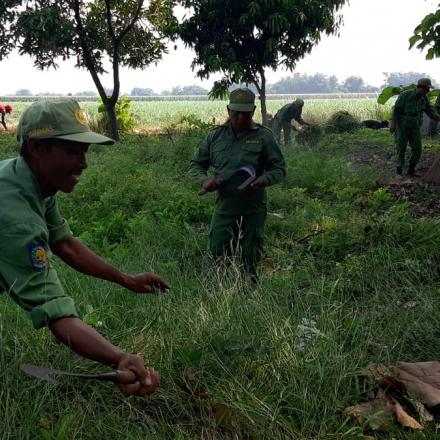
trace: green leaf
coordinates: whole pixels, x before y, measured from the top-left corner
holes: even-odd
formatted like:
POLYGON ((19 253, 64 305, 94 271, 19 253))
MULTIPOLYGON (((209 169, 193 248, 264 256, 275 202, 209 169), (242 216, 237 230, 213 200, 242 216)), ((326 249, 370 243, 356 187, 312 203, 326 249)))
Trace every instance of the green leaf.
POLYGON ((418 35, 414 35, 409 39, 410 47, 409 46, 410 50, 417 42, 421 40, 421 37, 418 35))
POLYGON ((401 91, 401 87, 389 86, 384 89, 380 94, 377 100, 379 104, 383 105, 392 97, 398 95, 401 91))
POLYGON ((48 430, 44 429, 40 429, 40 432, 41 440, 53 440, 53 438, 51 434, 48 430))
POLYGON ((383 90, 376 101, 380 104, 383 105, 392 97, 398 95, 402 92, 408 90, 415 89, 417 85, 413 84, 411 84, 407 86, 398 86, 400 87, 393 86, 389 86, 384 89, 383 90))
POLYGON ((56 426, 56 440, 67 440, 67 436, 69 432, 69 431, 72 427, 75 417, 73 414, 66 414, 59 420, 56 426))

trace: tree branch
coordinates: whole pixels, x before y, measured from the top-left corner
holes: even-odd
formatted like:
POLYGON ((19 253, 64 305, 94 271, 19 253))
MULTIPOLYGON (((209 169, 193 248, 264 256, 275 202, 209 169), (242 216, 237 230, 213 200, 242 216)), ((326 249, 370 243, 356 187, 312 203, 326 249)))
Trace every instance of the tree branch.
POLYGON ((80 11, 80 4, 81 0, 71 0, 70 4, 74 12, 75 17, 75 21, 77 26, 80 44, 83 52, 84 62, 90 73, 101 98, 104 103, 109 102, 97 72, 95 64, 91 55, 91 53, 87 43, 87 39, 85 30, 82 21, 80 11))
POLYGON ((115 46, 116 44, 116 38, 113 27, 111 19, 111 9, 110 2, 109 0, 105 0, 106 18, 108 28, 110 36, 114 44, 115 46))
POLYGON ((139 0, 138 3, 137 8, 133 17, 131 21, 125 29, 123 29, 117 38, 118 43, 120 43, 127 33, 129 33, 139 18, 140 13, 142 9, 143 1, 144 0, 139 0))

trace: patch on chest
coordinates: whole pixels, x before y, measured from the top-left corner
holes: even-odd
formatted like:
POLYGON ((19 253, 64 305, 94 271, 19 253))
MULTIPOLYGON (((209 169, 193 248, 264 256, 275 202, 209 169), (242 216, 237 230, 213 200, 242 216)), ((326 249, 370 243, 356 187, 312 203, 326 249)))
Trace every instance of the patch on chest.
POLYGON ((41 242, 29 244, 28 247, 28 251, 32 267, 41 273, 47 266, 49 261, 47 255, 48 247, 47 243, 41 241, 41 242))
POLYGON ((261 142, 261 140, 259 139, 249 139, 244 142, 247 144, 260 144, 261 142))

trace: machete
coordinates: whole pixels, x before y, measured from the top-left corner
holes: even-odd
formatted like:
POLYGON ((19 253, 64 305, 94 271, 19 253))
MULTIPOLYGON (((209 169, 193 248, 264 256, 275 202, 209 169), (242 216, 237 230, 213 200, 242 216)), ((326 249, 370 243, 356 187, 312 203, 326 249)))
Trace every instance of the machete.
POLYGON ((88 380, 93 380, 110 381, 114 383, 125 384, 135 382, 136 378, 135 374, 131 371, 127 370, 118 370, 110 372, 94 374, 90 374, 72 373, 46 367, 38 366, 27 364, 23 364, 19 367, 22 371, 34 377, 53 383, 58 383, 52 376, 68 376, 88 380))
MULTIPOLYGON (((243 191, 257 178, 255 169, 252 165, 248 165, 242 167, 237 171, 227 178, 225 178, 223 184, 229 180, 231 178, 240 173, 242 173, 248 176, 245 181, 236 188, 239 191, 243 191)), ((198 192, 198 196, 202 196, 208 193, 209 192, 204 189, 203 189, 198 192)))

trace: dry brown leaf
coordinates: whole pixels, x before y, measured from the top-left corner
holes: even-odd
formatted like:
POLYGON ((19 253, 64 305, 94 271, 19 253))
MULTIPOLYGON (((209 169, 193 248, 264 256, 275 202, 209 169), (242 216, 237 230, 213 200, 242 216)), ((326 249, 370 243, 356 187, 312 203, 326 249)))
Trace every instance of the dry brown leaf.
POLYGON ((397 400, 393 399, 396 417, 399 423, 404 427, 405 427, 417 430, 422 430, 425 428, 406 412, 397 400))
POLYGON ((344 410, 345 413, 353 417, 361 424, 368 423, 371 429, 376 430, 387 431, 391 429, 394 423, 394 416, 395 414, 394 405, 385 398, 381 397, 370 401, 349 407, 344 410))
POLYGON ((369 364, 366 369, 364 376, 373 381, 377 382, 381 385, 387 387, 391 387, 399 389, 402 388, 402 383, 397 380, 394 376, 395 376, 394 372, 390 368, 383 364, 369 364))
POLYGON ((217 423, 222 425, 225 426, 230 427, 231 425, 232 417, 232 413, 230 409, 226 405, 219 403, 214 403, 212 406, 213 415, 217 423))
POLYGON ((408 301, 404 302, 398 302, 398 305, 403 308, 406 309, 411 309, 417 307, 419 304, 419 302, 415 301, 408 301))
POLYGON ((209 395, 206 389, 200 388, 198 388, 194 390, 194 395, 201 400, 207 400, 209 397, 209 395))
POLYGON ((440 404, 440 362, 434 362, 401 363, 396 367, 394 368, 396 376, 405 386, 408 391, 418 396, 422 402, 429 406, 435 406, 440 404))
POLYGON ((186 370, 184 374, 185 379, 189 381, 192 381, 196 379, 196 375, 192 369, 190 368, 186 370))
POLYGON ((390 368, 383 364, 369 364, 366 369, 365 376, 372 380, 374 380, 380 382, 385 379, 393 376, 393 372, 390 368))
POLYGON ((261 263, 262 263, 263 267, 269 272, 274 272, 275 270, 275 266, 273 260, 269 258, 264 258, 261 263))
POLYGON ((54 426, 55 426, 57 422, 57 418, 54 416, 49 415, 45 415, 40 418, 39 423, 38 423, 41 428, 48 430, 52 430, 54 426))
POLYGON ((433 415, 429 412, 421 402, 414 400, 410 400, 419 415, 421 422, 430 422, 434 420, 434 419, 433 415))

